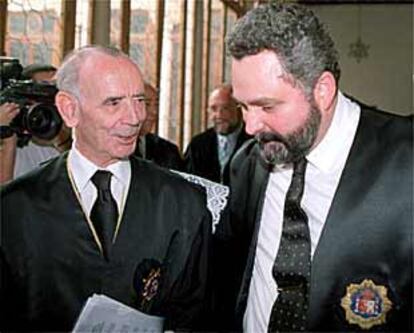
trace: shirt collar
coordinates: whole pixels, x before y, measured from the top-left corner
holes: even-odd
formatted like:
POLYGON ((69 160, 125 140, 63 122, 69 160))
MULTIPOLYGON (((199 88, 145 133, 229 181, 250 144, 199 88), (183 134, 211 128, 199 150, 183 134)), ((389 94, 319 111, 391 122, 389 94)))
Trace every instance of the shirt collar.
POLYGON ((307 160, 317 168, 324 172, 327 172, 333 170, 337 161, 339 160, 340 156, 347 156, 351 147, 356 131, 360 115, 360 109, 359 105, 347 98, 340 92, 338 94, 338 98, 332 121, 324 137, 321 141, 307 156, 307 160))
POLYGON ((236 142, 239 135, 243 127, 243 123, 241 123, 237 129, 230 133, 225 135, 217 133, 218 142, 219 141, 227 141, 230 143, 236 142))
POLYGON ((68 160, 69 168, 71 172, 77 188, 80 193, 82 193, 91 178, 97 170, 106 170, 111 172, 115 178, 125 186, 127 186, 131 173, 131 168, 129 160, 124 160, 118 161, 104 168, 99 167, 89 160, 73 145, 69 153, 68 160))

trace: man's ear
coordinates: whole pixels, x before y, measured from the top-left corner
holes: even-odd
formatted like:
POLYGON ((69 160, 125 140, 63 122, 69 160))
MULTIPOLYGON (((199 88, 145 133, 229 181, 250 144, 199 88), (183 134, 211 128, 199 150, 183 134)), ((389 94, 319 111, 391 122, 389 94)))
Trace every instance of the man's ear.
POLYGON ((59 91, 55 98, 55 103, 61 116, 65 123, 67 127, 71 128, 75 128, 79 121, 79 108, 77 99, 69 93, 63 91, 59 91))
POLYGON ((331 110, 334 102, 337 90, 337 86, 335 78, 331 72, 326 71, 321 74, 315 86, 313 91, 314 99, 318 107, 322 112, 326 111, 331 110))

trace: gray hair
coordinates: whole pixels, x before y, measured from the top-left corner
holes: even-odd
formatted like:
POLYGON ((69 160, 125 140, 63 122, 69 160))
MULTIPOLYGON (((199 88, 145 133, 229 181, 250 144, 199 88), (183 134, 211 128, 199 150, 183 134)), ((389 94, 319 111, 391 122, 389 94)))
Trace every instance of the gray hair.
POLYGON ((65 57, 62 64, 59 68, 56 75, 57 85, 58 89, 69 93, 79 99, 81 96, 79 88, 79 75, 81 66, 89 57, 98 53, 108 55, 114 57, 123 57, 130 59, 127 55, 118 49, 112 47, 108 47, 96 45, 87 45, 72 51, 65 57))
POLYGON ((296 4, 278 3, 274 3, 260 6, 250 11, 235 24, 234 28, 227 37, 227 45, 230 55, 239 60, 248 55, 254 55, 266 50, 272 50, 280 60, 287 77, 293 84, 300 83, 306 94, 310 96, 319 77, 325 71, 331 72, 338 84, 340 76, 340 69, 338 61, 338 54, 332 39, 323 25, 310 9, 296 4))

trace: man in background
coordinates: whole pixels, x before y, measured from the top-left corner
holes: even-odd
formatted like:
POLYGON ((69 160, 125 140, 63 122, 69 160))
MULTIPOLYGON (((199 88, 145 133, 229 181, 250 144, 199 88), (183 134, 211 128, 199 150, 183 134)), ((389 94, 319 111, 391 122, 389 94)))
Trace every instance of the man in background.
POLYGON ((232 95, 232 89, 231 85, 223 85, 214 89, 209 96, 208 105, 208 114, 214 126, 195 136, 190 142, 184 155, 185 167, 186 172, 200 176, 219 183, 228 184, 229 171, 229 167, 232 157, 238 149, 250 136, 246 134, 240 110, 237 103, 232 95))
POLYGON ((39 82, 45 81, 46 82, 50 82, 53 80, 57 70, 53 65, 47 64, 34 63, 25 67, 22 72, 22 76, 25 78, 33 80, 39 82))
POLYGON ((36 170, 1 187, 1 205, 8 208, 1 210, 0 280, 0 331, 71 331, 87 299, 95 293, 103 294, 147 314, 164 317, 164 330, 195 331, 203 328, 203 319, 208 301, 209 255, 211 232, 211 216, 206 207, 204 192, 178 175, 147 161, 133 157, 139 133, 146 116, 144 83, 140 69, 128 56, 116 49, 97 46, 85 46, 68 54, 58 71, 56 105, 67 126, 74 131, 74 143, 69 152, 62 154, 36 170))
POLYGON ((180 171, 183 167, 183 161, 178 148, 174 143, 164 139, 153 133, 155 125, 158 120, 158 116, 159 98, 158 93, 153 86, 146 82, 145 85, 146 109, 147 114, 146 119, 142 127, 138 143, 135 151, 135 155, 151 161, 163 167, 180 171))

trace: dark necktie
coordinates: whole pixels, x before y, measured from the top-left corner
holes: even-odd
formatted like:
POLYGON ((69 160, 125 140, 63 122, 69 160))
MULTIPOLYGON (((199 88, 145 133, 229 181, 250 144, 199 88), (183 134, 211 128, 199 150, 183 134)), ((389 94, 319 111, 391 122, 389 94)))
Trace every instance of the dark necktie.
POLYGON ((113 236, 118 217, 118 212, 117 205, 111 193, 110 186, 111 178, 112 174, 107 171, 98 170, 91 179, 97 190, 97 198, 92 208, 90 217, 94 226, 101 243, 103 252, 105 259, 109 259, 110 250, 111 250, 113 236))
POLYGON ((300 205, 303 194, 305 177, 306 163, 306 159, 303 158, 294 164, 294 169, 291 183, 286 196, 284 210, 284 215, 282 235, 278 252, 274 264, 272 273, 277 285, 279 294, 272 308, 268 330, 270 332, 295 331, 305 331, 307 322, 308 302, 309 293, 311 265, 310 258, 311 250, 310 235, 307 216, 300 205))

